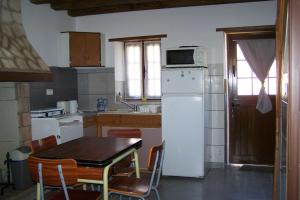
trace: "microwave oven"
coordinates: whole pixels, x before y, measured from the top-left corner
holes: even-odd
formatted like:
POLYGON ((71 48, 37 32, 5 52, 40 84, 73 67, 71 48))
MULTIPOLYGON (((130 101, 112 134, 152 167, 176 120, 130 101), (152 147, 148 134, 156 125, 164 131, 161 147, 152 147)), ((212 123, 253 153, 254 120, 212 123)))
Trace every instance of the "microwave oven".
POLYGON ((170 48, 166 50, 166 67, 176 67, 180 68, 181 67, 207 67, 207 52, 205 48, 197 46, 197 47, 191 46, 193 47, 187 46, 180 46, 182 47, 174 48, 170 48))

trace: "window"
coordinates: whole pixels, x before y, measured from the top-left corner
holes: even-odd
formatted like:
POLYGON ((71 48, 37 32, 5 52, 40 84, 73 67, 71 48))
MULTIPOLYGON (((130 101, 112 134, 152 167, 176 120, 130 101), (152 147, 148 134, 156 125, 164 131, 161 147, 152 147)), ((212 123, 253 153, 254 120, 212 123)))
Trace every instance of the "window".
MULTIPOLYGON (((238 95, 258 95, 261 87, 261 83, 254 73, 250 67, 243 54, 238 44, 237 45, 237 81, 238 81, 237 85, 237 89, 238 95)), ((272 95, 276 95, 276 62, 275 59, 270 69, 268 76, 265 81, 265 89, 267 94, 272 95)))
POLYGON ((161 93, 160 79, 161 74, 160 41, 141 41, 137 42, 125 42, 125 50, 126 72, 126 79, 127 85, 125 94, 127 99, 140 99, 144 98, 151 99, 160 99, 161 93))

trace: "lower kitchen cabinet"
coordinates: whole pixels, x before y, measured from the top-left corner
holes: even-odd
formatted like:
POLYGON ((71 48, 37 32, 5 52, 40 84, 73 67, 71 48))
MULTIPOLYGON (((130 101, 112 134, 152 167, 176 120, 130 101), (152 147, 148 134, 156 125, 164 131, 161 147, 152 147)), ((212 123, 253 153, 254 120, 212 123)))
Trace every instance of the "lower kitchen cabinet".
POLYGON ((83 134, 85 137, 88 136, 97 136, 97 124, 96 115, 91 115, 93 116, 84 116, 83 119, 83 134))

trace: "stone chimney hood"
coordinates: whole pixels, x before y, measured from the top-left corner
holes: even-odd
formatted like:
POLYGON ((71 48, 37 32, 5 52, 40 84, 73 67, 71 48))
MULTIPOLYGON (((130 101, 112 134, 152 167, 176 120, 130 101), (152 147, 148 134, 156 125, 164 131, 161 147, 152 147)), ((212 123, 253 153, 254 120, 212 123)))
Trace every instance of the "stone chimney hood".
POLYGON ((1 0, 0 7, 0 81, 47 81, 52 80, 52 76, 51 72, 49 68, 44 61, 43 61, 27 39, 22 23, 21 12, 21 4, 20 0, 1 0))

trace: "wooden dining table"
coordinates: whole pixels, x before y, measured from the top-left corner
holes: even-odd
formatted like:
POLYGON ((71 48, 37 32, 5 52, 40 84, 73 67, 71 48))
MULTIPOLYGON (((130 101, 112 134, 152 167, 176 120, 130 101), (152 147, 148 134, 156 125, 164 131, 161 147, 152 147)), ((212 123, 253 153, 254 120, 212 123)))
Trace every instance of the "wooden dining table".
MULTIPOLYGON (((99 167, 103 168, 103 180, 98 180, 78 179, 78 182, 87 183, 99 184, 103 184, 103 199, 108 200, 108 174, 110 167, 132 153, 134 156, 136 175, 139 179, 140 178, 138 155, 137 151, 142 145, 142 140, 137 138, 113 138, 91 137, 83 137, 56 146, 47 150, 34 153, 31 155, 39 158, 54 159, 66 159, 70 158, 76 160, 78 165, 83 166, 99 167)), ((39 198, 39 194, 37 194, 37 199, 39 198)), ((38 188, 37 193, 40 192, 38 188)))

